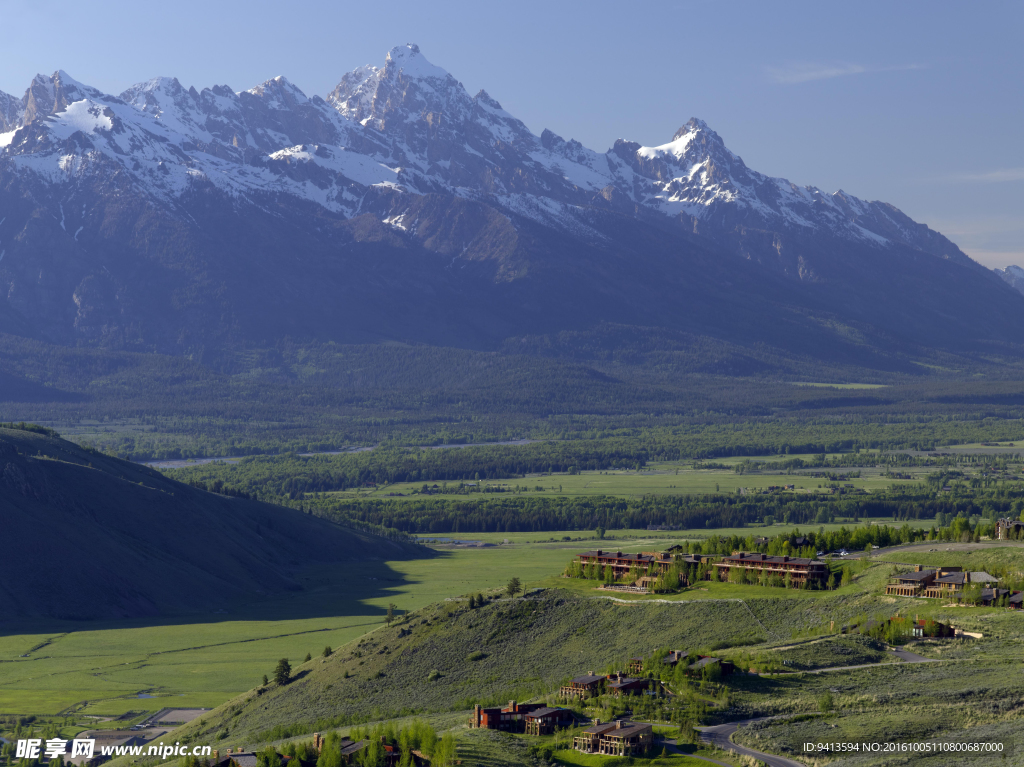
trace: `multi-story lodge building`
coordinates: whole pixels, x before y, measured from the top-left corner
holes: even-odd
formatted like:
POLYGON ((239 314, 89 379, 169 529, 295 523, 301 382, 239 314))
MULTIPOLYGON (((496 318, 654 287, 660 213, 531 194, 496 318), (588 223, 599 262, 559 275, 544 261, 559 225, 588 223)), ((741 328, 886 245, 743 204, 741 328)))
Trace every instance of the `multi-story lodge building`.
MULTIPOLYGON (((886 595, 907 596, 923 596, 925 590, 932 586, 940 571, 936 570, 926 570, 918 564, 912 572, 898 573, 891 578, 886 590, 886 595)), ((945 574, 949 572, 958 571, 962 568, 949 568, 941 572, 945 574)))
POLYGON ((631 695, 640 695, 647 691, 654 682, 650 679, 640 678, 625 677, 621 674, 616 674, 608 677, 606 685, 606 689, 608 693, 616 696, 631 695))
POLYGON ((996 524, 996 533, 999 540, 1015 539, 1024 536, 1024 521, 1003 518, 998 520, 996 524))
POLYGON ((591 671, 586 675, 580 676, 572 679, 569 684, 561 687, 559 693, 560 697, 584 699, 597 696, 600 692, 601 688, 601 683, 607 678, 603 675, 596 675, 591 671))
MULTIPOLYGON (((674 650, 669 652, 661 658, 661 663, 666 666, 673 668, 680 662, 686 663, 691 657, 690 652, 674 650)), ((626 668, 627 673, 638 676, 644 672, 645 663, 645 659, 640 657, 631 657, 626 668)), ((697 660, 707 657, 694 653, 693 657, 697 660)))
POLYGON ((678 561, 688 564, 700 564, 700 558, 687 555, 674 555, 670 552, 638 552, 634 554, 617 551, 613 552, 600 550, 583 552, 577 556, 584 566, 592 564, 607 568, 612 568, 615 578, 619 579, 629 576, 634 569, 644 575, 653 568, 655 573, 665 573, 678 561))
POLYGON ((583 730, 573 738, 573 748, 584 753, 620 756, 635 756, 647 752, 653 744, 653 728, 651 724, 641 723, 619 720, 603 724, 597 719, 594 725, 583 730))
MULTIPOLYGON (((522 733, 531 727, 535 730, 556 726, 566 726, 571 722, 572 714, 568 709, 552 709, 542 704, 520 704, 513 700, 506 708, 485 708, 475 704, 470 727, 522 733)), ((535 734, 547 734, 547 732, 538 732, 535 734)))
POLYGON ((733 673, 735 669, 733 662, 709 656, 701 656, 698 660, 686 668, 687 673, 694 675, 702 674, 705 668, 712 668, 717 665, 719 670, 722 675, 727 675, 733 673))
POLYGON ((962 592, 964 587, 971 584, 979 584, 984 587, 998 582, 998 579, 986 572, 971 571, 967 572, 958 571, 956 572, 939 573, 932 583, 921 595, 928 598, 950 598, 959 596, 962 592))
POLYGON ((564 708, 557 708, 545 707, 527 713, 524 718, 524 732, 529 735, 539 736, 552 734, 559 728, 571 726, 574 722, 572 712, 564 708))
POLYGON ((814 559, 785 556, 772 556, 754 552, 736 552, 732 555, 723 558, 715 564, 721 580, 730 580, 730 576, 737 571, 746 571, 759 576, 763 573, 784 578, 788 575, 793 585, 801 585, 808 581, 823 583, 828 578, 828 568, 825 562, 814 559))
POLYGON ((971 584, 978 584, 988 588, 1000 580, 984 571, 964 571, 958 566, 941 567, 936 569, 926 569, 920 565, 916 565, 913 571, 894 575, 890 580, 885 593, 889 595, 932 598, 953 598, 962 594, 964 587, 971 584))

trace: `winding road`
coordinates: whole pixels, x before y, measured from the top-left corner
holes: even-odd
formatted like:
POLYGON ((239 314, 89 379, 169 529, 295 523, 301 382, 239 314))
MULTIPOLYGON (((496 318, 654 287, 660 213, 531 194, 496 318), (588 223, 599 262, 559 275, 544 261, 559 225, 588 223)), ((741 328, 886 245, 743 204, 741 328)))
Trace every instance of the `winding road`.
MULTIPOLYGON (((785 717, 761 717, 714 726, 695 728, 700 730, 702 740, 719 748, 755 758, 772 767, 806 767, 806 765, 785 757, 756 751, 731 742, 732 735, 741 727, 755 722, 787 718, 785 717)), ((905 663, 922 663, 939 662, 909 651, 902 647, 893 647, 892 652, 905 663)), ((841 667, 826 668, 790 673, 818 674, 827 672, 859 669, 892 665, 884 664, 866 664, 841 667)))
POLYGON ((760 760, 770 767, 807 767, 801 763, 781 756, 764 753, 735 744, 731 741, 731 737, 741 726, 745 726, 753 722, 763 721, 775 717, 764 717, 708 727, 697 728, 701 731, 701 739, 719 748, 760 760))

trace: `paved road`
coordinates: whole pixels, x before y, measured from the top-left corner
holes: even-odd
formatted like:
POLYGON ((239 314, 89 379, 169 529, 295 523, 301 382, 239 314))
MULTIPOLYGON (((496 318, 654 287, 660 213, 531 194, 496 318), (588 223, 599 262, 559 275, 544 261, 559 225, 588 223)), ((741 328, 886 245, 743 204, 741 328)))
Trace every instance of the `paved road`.
MULTIPOLYGON (((739 727, 753 722, 767 720, 775 717, 764 717, 753 719, 710 727, 701 727, 701 739, 720 748, 759 759, 771 767, 805 767, 802 763, 780 756, 763 753, 732 743, 731 737, 739 727)), ((892 651, 906 663, 919 663, 938 662, 933 659, 929 659, 898 646, 892 651)), ((879 664, 875 663, 813 670, 793 673, 805 673, 814 674, 837 671, 877 667, 894 664, 879 664)))
POLYGON ((753 719, 710 727, 699 728, 701 732, 701 739, 720 748, 758 759, 771 767, 807 767, 804 764, 781 756, 756 751, 733 743, 730 738, 740 726, 744 726, 752 722, 761 721, 772 717, 753 719))
POLYGON ((929 659, 907 650, 903 647, 895 647, 893 653, 906 662, 911 663, 936 662, 935 659, 929 659))

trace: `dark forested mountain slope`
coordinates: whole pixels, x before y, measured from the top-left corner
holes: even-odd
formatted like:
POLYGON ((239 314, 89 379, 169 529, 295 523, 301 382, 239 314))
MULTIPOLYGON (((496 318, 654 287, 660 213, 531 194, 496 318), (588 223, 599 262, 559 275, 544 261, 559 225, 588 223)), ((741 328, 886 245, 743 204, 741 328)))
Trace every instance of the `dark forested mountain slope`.
POLYGON ((222 85, 198 91, 167 77, 144 82, 115 97, 78 83, 63 71, 36 78, 21 100, 0 93, 0 330, 62 343, 175 353, 209 352, 284 338, 352 342, 402 341, 483 349, 512 348, 524 338, 574 331, 613 346, 622 326, 655 338, 685 331, 747 346, 759 344, 821 358, 873 366, 879 353, 923 354, 938 348, 959 353, 1017 354, 1024 297, 961 252, 953 243, 889 205, 793 184, 752 171, 703 121, 691 119, 665 145, 650 147, 622 140, 603 155, 544 130, 538 137, 485 92, 470 96, 459 82, 410 45, 393 48, 382 68, 364 67, 346 75, 328 98, 308 97, 282 77, 238 93, 222 85))
POLYGON ((18 430, 0 429, 0 528, 3 538, 3 554, 0 558, 0 621, 40 617, 72 619, 139 617, 175 613, 210 613, 231 608, 240 601, 281 595, 301 588, 297 577, 310 565, 403 556, 401 544, 354 532, 301 512, 250 500, 217 495, 173 481, 148 468, 84 449, 58 438, 18 430))

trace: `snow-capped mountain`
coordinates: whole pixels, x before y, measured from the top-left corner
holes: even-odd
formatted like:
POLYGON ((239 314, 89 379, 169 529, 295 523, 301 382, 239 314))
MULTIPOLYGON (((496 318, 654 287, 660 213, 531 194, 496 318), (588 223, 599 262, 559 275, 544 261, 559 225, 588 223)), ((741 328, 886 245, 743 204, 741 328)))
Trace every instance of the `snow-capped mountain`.
POLYGON ((0 94, 6 158, 18 169, 55 181, 93 171, 89 157, 99 154, 116 163, 137 183, 139 193, 172 205, 199 180, 241 197, 274 191, 310 200, 334 212, 355 215, 368 187, 388 186, 414 195, 440 191, 486 201, 552 225, 577 229, 596 197, 624 201, 671 218, 766 230, 810 233, 818 230, 870 244, 902 243, 947 257, 966 258, 946 240, 936 251, 934 236, 889 205, 866 202, 841 191, 831 194, 751 171, 704 122, 692 118, 665 145, 650 147, 621 140, 604 155, 545 131, 538 137, 483 90, 473 97, 446 71, 428 62, 415 44, 390 50, 383 68, 367 66, 346 75, 326 100, 308 96, 281 76, 238 94, 226 86, 186 90, 175 78, 157 78, 134 86, 115 98, 78 83, 62 72, 36 78, 20 102, 0 94))
POLYGON ((1017 265, 1010 265, 1003 269, 995 268, 993 271, 1009 285, 1024 295, 1024 269, 1017 265))
MULTIPOLYGON (((452 75, 429 62, 414 44, 392 48, 382 67, 364 66, 346 75, 326 98, 308 96, 282 76, 239 93, 222 84, 198 91, 171 78, 154 78, 113 97, 76 81, 64 72, 35 77, 22 99, 0 94, 0 271, 0 295, 51 337, 105 339, 112 333, 144 339, 156 331, 134 317, 136 296, 156 289, 138 285, 141 264, 183 263, 204 253, 204 275, 223 272, 223 296, 236 286, 230 265, 246 261, 222 241, 229 231, 237 244, 257 229, 270 228, 253 250, 299 247, 303 253, 331 253, 341 240, 382 243, 396 232, 412 245, 440 256, 436 264, 417 262, 419 285, 447 286, 456 302, 466 287, 450 284, 471 274, 496 286, 560 268, 578 275, 586 259, 612 264, 644 237, 658 237, 647 253, 663 253, 684 282, 703 279, 732 285, 744 262, 795 283, 852 285, 883 263, 912 275, 958 267, 985 290, 1002 287, 948 240, 886 204, 797 185, 753 171, 702 120, 690 119, 666 144, 650 147, 620 139, 604 154, 545 130, 538 136, 483 90, 472 97, 452 75), (75 254, 53 274, 39 269, 43 242, 75 254), (98 261, 100 252, 122 254, 116 266, 98 261), (140 224, 163 232, 140 240, 140 224), (366 219, 386 228, 371 235, 366 219), (175 231, 173 244, 160 239, 175 231)), ((509 304, 508 316, 487 330, 488 343, 519 331, 521 311, 509 304)), ((238 329, 237 306, 230 301, 219 309, 218 327, 238 329)), ((643 300, 630 299, 623 319, 638 320, 643 300)), ((158 304, 173 308, 179 299, 160 293, 158 304)), ((195 271, 181 267, 174 277, 194 281, 195 271)), ((754 275, 751 290, 765 283, 754 275)))

